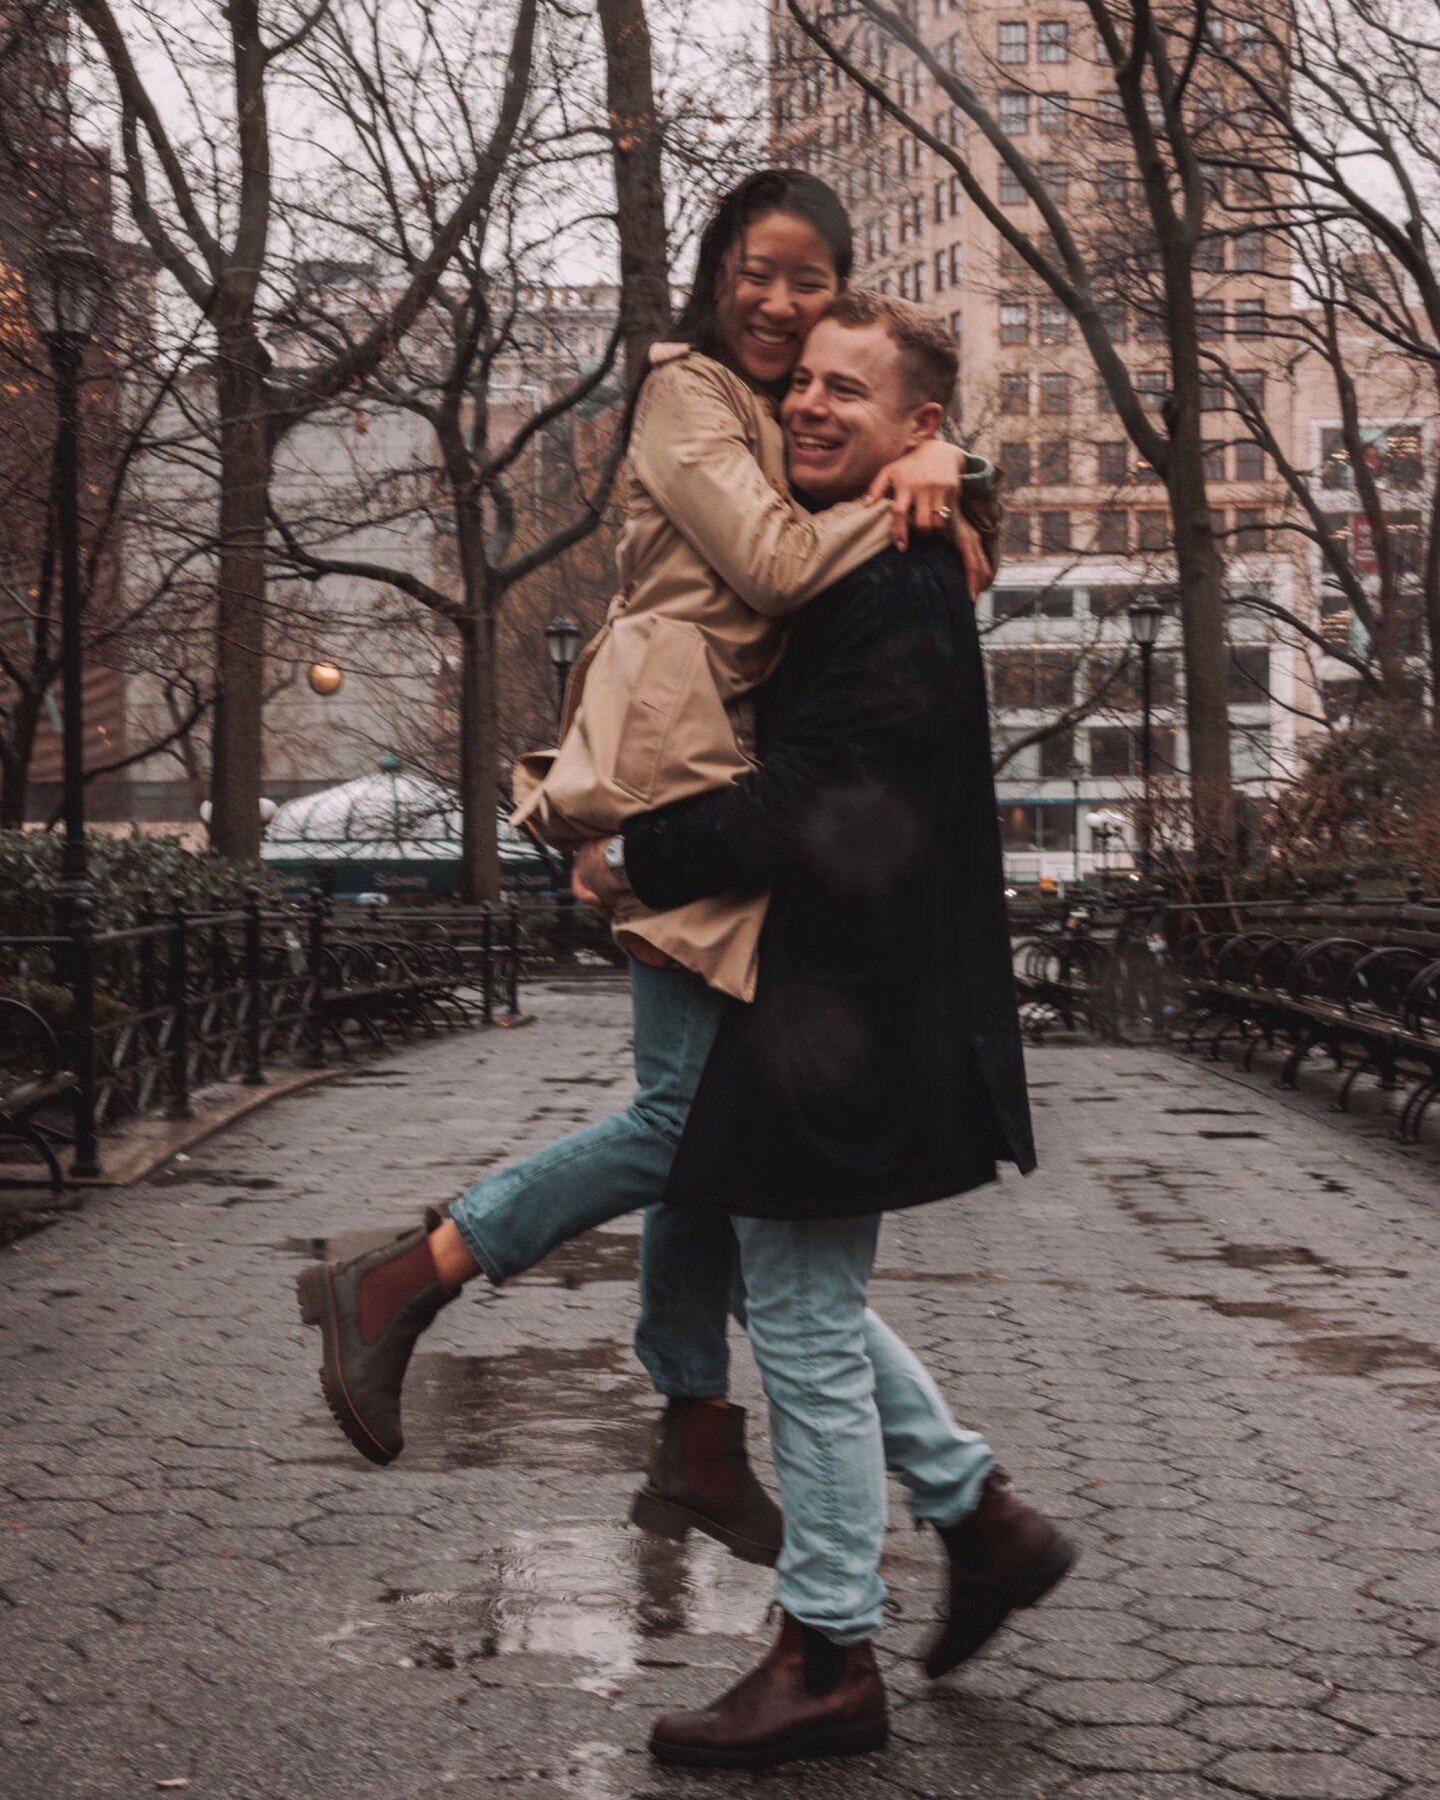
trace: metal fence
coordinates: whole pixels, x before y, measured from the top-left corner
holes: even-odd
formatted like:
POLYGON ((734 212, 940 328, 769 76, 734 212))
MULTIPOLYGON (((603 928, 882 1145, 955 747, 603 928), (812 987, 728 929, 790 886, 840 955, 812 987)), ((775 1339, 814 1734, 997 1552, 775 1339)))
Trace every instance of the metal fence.
POLYGON ((523 934, 518 904, 406 911, 336 904, 317 892, 301 905, 276 906, 254 890, 237 909, 213 912, 143 899, 131 926, 99 931, 89 904, 78 903, 65 934, 0 940, 0 1135, 22 1140, 41 1153, 69 1143, 73 1175, 96 1174, 100 1133, 125 1117, 158 1111, 183 1120, 197 1088, 225 1079, 263 1086, 267 1070, 285 1065, 320 1067, 358 1044, 374 1045, 518 1016, 523 934))

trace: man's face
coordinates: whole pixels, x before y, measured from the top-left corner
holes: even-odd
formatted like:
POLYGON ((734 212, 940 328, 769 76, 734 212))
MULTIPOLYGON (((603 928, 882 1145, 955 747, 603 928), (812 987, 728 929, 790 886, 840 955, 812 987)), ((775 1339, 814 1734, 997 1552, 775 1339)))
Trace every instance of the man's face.
POLYGON ((826 505, 861 495, 881 469, 935 433, 943 412, 935 402, 916 407, 906 389, 899 350, 883 323, 851 328, 827 319, 817 324, 807 337, 781 409, 791 484, 813 501, 826 505))

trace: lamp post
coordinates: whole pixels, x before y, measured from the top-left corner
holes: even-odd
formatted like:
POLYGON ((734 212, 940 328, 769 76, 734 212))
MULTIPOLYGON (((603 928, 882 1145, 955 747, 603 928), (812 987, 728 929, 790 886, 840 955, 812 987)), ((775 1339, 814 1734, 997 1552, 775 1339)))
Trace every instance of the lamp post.
POLYGON ((70 920, 75 902, 84 896, 88 872, 85 821, 79 490, 79 388, 84 356, 109 276, 104 264, 72 227, 52 231, 41 246, 26 286, 35 331, 46 345, 56 383, 57 430, 54 461, 61 600, 60 639, 62 715, 62 814, 64 833, 57 911, 63 927, 70 920))
POLYGON ((558 616, 550 621, 545 630, 547 649, 557 677, 557 729, 563 714, 565 695, 570 672, 578 656, 581 634, 580 628, 567 616, 558 616))
MULTIPOLYGON (((581 631, 572 619, 562 615, 552 619, 545 629, 546 646, 557 678, 556 731, 558 740, 563 719, 567 683, 579 651, 581 631)), ((571 855, 560 852, 561 886, 557 899, 556 932, 556 955, 558 960, 570 962, 574 953, 574 895, 570 885, 571 855)))
POLYGON ((1140 653, 1142 731, 1141 746, 1142 768, 1142 806, 1139 837, 1139 864, 1142 875, 1148 879, 1152 869, 1153 820, 1152 807, 1153 755, 1152 713, 1153 697, 1153 657, 1165 610, 1153 596, 1142 596, 1131 605, 1128 612, 1132 641, 1140 653))

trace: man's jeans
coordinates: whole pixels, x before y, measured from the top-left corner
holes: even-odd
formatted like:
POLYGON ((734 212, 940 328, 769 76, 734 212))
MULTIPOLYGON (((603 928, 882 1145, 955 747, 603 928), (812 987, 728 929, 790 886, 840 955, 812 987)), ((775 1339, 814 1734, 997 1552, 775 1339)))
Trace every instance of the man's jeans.
POLYGON ((497 1284, 529 1268, 556 1246, 630 1210, 645 1207, 643 1302, 636 1346, 659 1391, 670 1396, 721 1395, 729 1378, 724 1326, 731 1299, 749 1331, 770 1404, 772 1443, 787 1525, 777 1595, 791 1615, 845 1643, 873 1634, 883 1593, 876 1570, 884 1521, 883 1459, 909 1488, 916 1517, 951 1524, 971 1511, 994 1458, 981 1438, 958 1427, 915 1357, 863 1303, 879 1220, 803 1222, 745 1220, 658 1207, 701 1074, 728 1001, 686 972, 631 964, 637 1094, 624 1112, 582 1130, 471 1187, 452 1207, 451 1216, 482 1271, 497 1284), (732 1295, 737 1240, 744 1291, 732 1295), (812 1330, 797 1330, 800 1316, 816 1321, 812 1330))

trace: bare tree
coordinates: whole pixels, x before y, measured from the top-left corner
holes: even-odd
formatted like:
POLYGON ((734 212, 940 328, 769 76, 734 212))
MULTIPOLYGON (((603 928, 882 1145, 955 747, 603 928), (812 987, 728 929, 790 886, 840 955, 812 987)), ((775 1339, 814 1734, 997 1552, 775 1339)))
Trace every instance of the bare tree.
MULTIPOLYGON (((266 544, 269 479, 276 445, 296 424, 375 370, 420 314, 465 235, 483 217, 522 118, 531 78, 539 0, 515 0, 503 83, 465 179, 437 205, 416 207, 428 225, 389 304, 364 335, 335 354, 287 372, 276 371, 266 342, 277 194, 273 101, 287 71, 318 30, 351 11, 337 0, 263 8, 260 0, 233 0, 226 6, 219 50, 227 80, 201 96, 195 85, 205 61, 188 39, 178 42, 162 10, 138 3, 122 12, 107 0, 76 0, 75 10, 99 46, 118 97, 120 149, 131 213, 153 255, 212 332, 220 476, 215 654, 216 696, 212 756, 213 842, 222 853, 248 858, 258 853, 266 642, 266 544), (167 54, 185 101, 168 113, 141 67, 142 52, 167 54)), ((407 175, 408 201, 420 201, 407 175)))
POLYGON ((1066 102, 1075 140, 1071 164, 1088 163, 1083 176, 1099 191, 1105 216, 1116 218, 1117 196, 1103 194, 1106 180, 1125 190, 1119 213, 1125 239, 1155 279, 1168 382, 1157 419, 1137 388, 1115 328, 1115 306, 1133 298, 1117 281, 1116 232, 1088 236, 1055 195, 1053 179, 1003 125, 989 96, 919 29, 916 13, 867 0, 844 23, 805 0, 786 0, 796 27, 868 100, 954 171, 967 197, 1023 264, 1074 320, 1120 423, 1141 457, 1166 485, 1178 576, 1197 855, 1209 862, 1225 856, 1231 841, 1233 817, 1229 756, 1223 563, 1208 505, 1202 420, 1203 361, 1197 302, 1197 254, 1213 221, 1214 199, 1197 136, 1193 74, 1206 46, 1207 0, 1161 15, 1145 0, 1085 0, 1097 42, 1098 92, 1066 102), (926 124, 902 87, 917 66, 955 111, 959 128, 943 133, 926 124), (993 152, 1039 218, 1033 229, 997 199, 979 152, 993 152), (899 55, 871 54, 868 31, 899 55))

